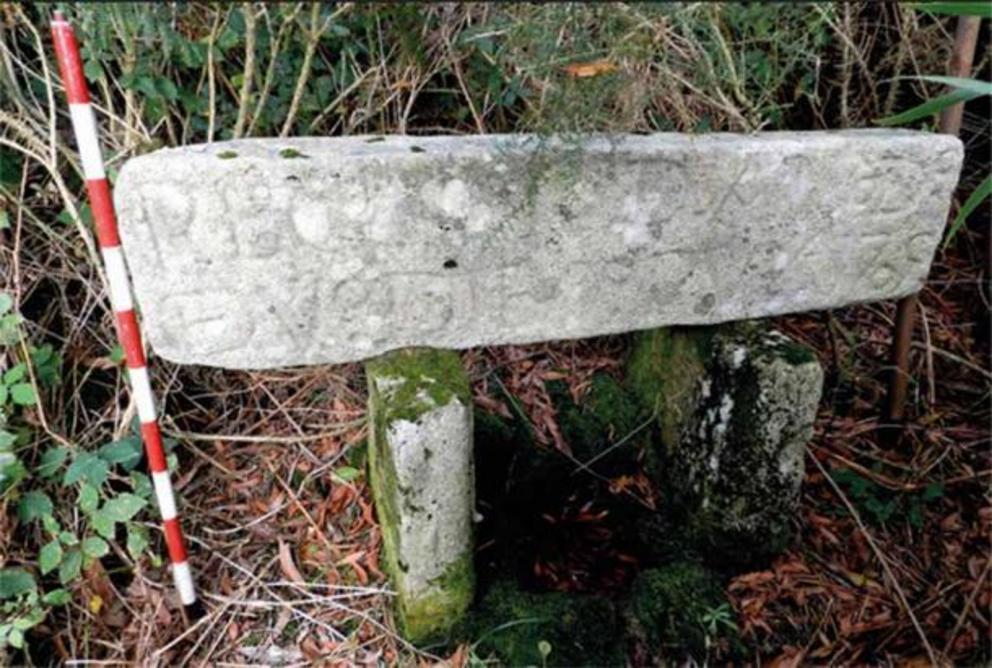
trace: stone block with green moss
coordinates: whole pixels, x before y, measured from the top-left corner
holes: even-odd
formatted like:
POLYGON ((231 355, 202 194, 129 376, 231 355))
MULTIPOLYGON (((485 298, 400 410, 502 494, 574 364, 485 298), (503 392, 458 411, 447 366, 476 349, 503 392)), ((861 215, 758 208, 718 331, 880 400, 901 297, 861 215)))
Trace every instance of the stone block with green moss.
POLYGON ((459 631, 462 640, 471 643, 475 656, 481 660, 495 658, 504 666, 591 666, 604 667, 625 665, 623 650, 623 627, 613 604, 607 599, 596 596, 555 592, 531 592, 522 590, 515 582, 500 579, 492 585, 459 631))
POLYGON ((640 400, 646 410, 657 415, 663 447, 669 452, 677 445, 681 431, 694 413, 698 400, 698 390, 706 372, 718 327, 670 327, 643 331, 636 334, 627 370, 626 382, 640 400))
POLYGON ((662 484, 691 541, 714 560, 746 563, 779 552, 788 544, 804 471, 804 450, 811 437, 822 386, 822 370, 812 351, 781 334, 744 322, 719 328, 673 328, 639 334, 630 363, 627 380, 646 404, 658 412, 665 457, 662 484))
POLYGON ((726 658, 739 650, 740 643, 733 611, 725 595, 723 586, 714 574, 696 562, 677 562, 663 567, 644 571, 633 582, 626 610, 626 629, 633 654, 643 659, 673 661, 673 665, 681 665, 683 661, 692 665, 706 665, 716 657, 726 658))
POLYGON ((468 379, 457 352, 429 349, 407 349, 391 353, 365 363, 369 389, 370 435, 368 453, 370 481, 383 537, 384 564, 396 593, 397 625, 408 640, 417 644, 439 639, 461 620, 474 595, 473 547, 474 477, 472 438, 472 406, 468 379))

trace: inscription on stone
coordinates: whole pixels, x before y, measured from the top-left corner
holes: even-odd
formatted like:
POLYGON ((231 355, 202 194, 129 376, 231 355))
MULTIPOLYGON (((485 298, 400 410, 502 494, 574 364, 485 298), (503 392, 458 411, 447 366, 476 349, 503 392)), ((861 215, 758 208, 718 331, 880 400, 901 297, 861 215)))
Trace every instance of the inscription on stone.
POLYGON ((524 136, 254 139, 162 150, 129 160, 120 174, 115 193, 125 249, 149 337, 157 354, 177 362, 245 369, 352 361, 410 345, 450 348, 592 336, 674 324, 709 324, 902 296, 920 288, 942 231, 962 161, 961 142, 949 136, 898 130, 693 135, 664 134, 587 139, 579 143, 524 136))

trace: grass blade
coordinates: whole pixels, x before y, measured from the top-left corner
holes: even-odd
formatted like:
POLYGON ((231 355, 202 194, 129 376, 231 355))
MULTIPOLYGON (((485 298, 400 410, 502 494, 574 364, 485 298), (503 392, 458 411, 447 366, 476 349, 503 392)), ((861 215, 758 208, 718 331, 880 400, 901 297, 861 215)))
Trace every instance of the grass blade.
POLYGON ((947 2, 938 2, 916 3, 912 5, 914 9, 927 12, 933 14, 938 14, 956 16, 977 16, 985 18, 992 18, 992 3, 985 1, 976 2, 968 1, 960 1, 956 2, 951 1, 947 2))
POLYGON ((965 202, 960 209, 948 232, 947 236, 943 245, 945 250, 954 237, 964 225, 967 218, 978 206, 982 201, 989 197, 992 192, 992 174, 989 174, 982 182, 972 193, 965 202))
POLYGON ((959 89, 932 99, 899 114, 876 120, 876 124, 885 126, 902 125, 923 118, 931 116, 954 104, 970 100, 980 96, 972 91, 963 89, 959 89))
POLYGON ((986 95, 984 96, 992 95, 992 82, 982 81, 978 79, 959 77, 931 75, 924 75, 916 78, 927 81, 944 84, 956 89, 970 91, 979 96, 986 95))

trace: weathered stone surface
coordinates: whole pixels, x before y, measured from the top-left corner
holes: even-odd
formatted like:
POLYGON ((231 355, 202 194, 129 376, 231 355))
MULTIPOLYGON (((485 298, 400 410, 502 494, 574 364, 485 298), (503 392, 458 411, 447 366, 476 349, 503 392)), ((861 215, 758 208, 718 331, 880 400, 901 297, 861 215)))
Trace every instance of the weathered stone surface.
POLYGON ((666 454, 665 488, 670 491, 693 541, 713 558, 744 562, 779 552, 786 545, 797 506, 804 472, 804 448, 811 437, 823 381, 822 369, 811 351, 778 332, 744 324, 731 327, 675 329, 640 338, 633 360, 640 366, 651 348, 659 350, 659 365, 631 371, 643 377, 653 370, 658 380, 653 385, 642 381, 636 389, 652 404, 659 408, 666 454), (690 363, 664 355, 666 350, 681 349, 690 363))
POLYGON ((163 150, 134 158, 124 166, 115 189, 123 239, 148 333, 157 353, 178 362, 249 368, 356 360, 410 344, 447 348, 589 336, 674 324, 708 324, 901 296, 920 288, 942 230, 962 158, 961 142, 949 136, 898 130, 690 136, 671 134, 590 139, 575 145, 519 136, 441 137, 367 137, 245 140, 163 150))
POLYGON ((383 536, 384 563, 397 594, 396 609, 403 634, 413 642, 422 642, 443 633, 457 623, 473 599, 474 583, 472 526, 474 511, 474 475, 472 437, 472 408, 468 380, 457 352, 419 349, 397 351, 367 363, 370 426, 369 455, 370 480, 383 536))

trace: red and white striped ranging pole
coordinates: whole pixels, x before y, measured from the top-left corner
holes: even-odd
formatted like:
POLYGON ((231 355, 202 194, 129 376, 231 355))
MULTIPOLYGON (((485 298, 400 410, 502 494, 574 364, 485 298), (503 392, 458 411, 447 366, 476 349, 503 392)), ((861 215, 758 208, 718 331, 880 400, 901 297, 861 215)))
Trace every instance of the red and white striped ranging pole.
POLYGON ((133 305, 129 278, 120 244, 117 222, 108 180, 105 175, 97 128, 84 75, 78 44, 73 29, 60 12, 55 12, 51 27, 58 65, 66 91, 73 128, 82 162, 91 209, 107 277, 109 294, 115 315, 118 336, 125 354, 129 373, 131 393, 137 407, 142 436, 161 517, 175 585, 183 604, 188 606, 196 602, 196 595, 167 465, 140 332, 133 305))

